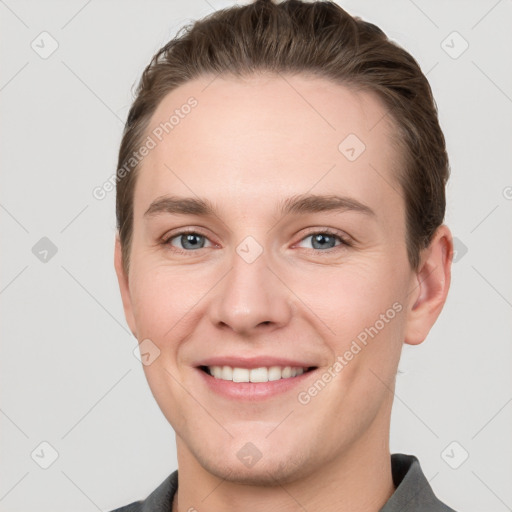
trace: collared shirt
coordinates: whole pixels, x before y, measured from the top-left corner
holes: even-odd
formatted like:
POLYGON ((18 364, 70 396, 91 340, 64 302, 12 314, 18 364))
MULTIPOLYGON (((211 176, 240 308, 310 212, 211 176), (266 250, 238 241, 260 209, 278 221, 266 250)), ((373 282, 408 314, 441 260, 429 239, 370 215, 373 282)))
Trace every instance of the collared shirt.
MULTIPOLYGON (((438 500, 423 473, 418 460, 414 455, 392 454, 391 459, 392 476, 395 487, 395 491, 379 512, 456 512, 438 500)), ((172 473, 143 501, 138 501, 114 510, 110 512, 171 512, 173 499, 178 487, 178 469, 172 473)))

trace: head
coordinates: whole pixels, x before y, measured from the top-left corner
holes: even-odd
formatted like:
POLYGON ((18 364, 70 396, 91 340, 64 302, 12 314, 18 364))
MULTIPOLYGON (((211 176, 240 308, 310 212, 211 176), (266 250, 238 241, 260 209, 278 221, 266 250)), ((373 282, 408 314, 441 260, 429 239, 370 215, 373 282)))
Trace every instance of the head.
POLYGON ((221 10, 187 28, 158 52, 144 72, 124 130, 118 161, 116 266, 127 322, 140 343, 150 344, 156 359, 143 367, 151 389, 164 415, 176 431, 179 450, 212 474, 242 482, 287 481, 329 463, 361 446, 381 446, 388 432, 395 376, 403 343, 417 344, 424 340, 443 307, 450 281, 451 234, 443 224, 448 161, 431 89, 415 60, 374 25, 352 17, 334 3, 289 0, 277 5, 267 0, 221 10), (210 390, 204 368, 228 358, 270 357, 310 368, 291 389, 263 399, 247 400, 227 397, 210 390), (261 454, 261 462, 249 467, 242 462, 241 448, 261 454))

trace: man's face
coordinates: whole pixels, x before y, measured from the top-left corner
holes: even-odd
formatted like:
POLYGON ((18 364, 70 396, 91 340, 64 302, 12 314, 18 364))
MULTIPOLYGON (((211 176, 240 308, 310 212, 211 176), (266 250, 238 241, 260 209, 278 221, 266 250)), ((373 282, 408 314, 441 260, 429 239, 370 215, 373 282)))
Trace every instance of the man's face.
MULTIPOLYGON (((133 234, 129 277, 123 295, 127 318, 133 332, 151 354, 160 355, 144 368, 153 396, 177 434, 178 457, 186 458, 222 478, 244 482, 286 481, 313 472, 363 444, 376 448, 387 437, 394 379, 418 280, 407 261, 404 201, 396 178, 400 162, 390 134, 394 128, 377 98, 319 78, 267 76, 242 80, 210 77, 187 83, 166 96, 153 116, 148 134, 194 97, 198 104, 169 131, 145 157, 135 189, 133 234), (174 207, 150 206, 165 197, 207 201, 215 211, 210 215, 178 212, 174 207), (342 208, 325 210, 320 202, 304 201, 301 208, 286 210, 287 203, 310 196, 343 196, 342 208), (208 375, 203 366, 235 367, 235 380, 279 378, 265 383, 234 382, 208 375), (248 372, 251 368, 273 366, 315 368, 294 377, 277 369, 248 372)), ((230 369, 209 369, 229 379, 230 369)))

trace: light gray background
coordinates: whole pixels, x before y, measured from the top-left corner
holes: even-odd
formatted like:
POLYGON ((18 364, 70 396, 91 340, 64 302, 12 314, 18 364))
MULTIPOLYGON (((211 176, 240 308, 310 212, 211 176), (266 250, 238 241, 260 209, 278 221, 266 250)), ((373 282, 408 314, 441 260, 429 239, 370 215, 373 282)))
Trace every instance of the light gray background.
MULTIPOLYGON (((2 238, 0 292, 2 310, 0 511, 81 511, 108 510, 147 496, 176 466, 174 434, 151 395, 139 361, 132 355, 137 343, 126 326, 113 267, 113 248, 115 231, 114 192, 101 202, 92 197, 92 190, 113 174, 122 130, 132 98, 131 90, 151 56, 186 22, 234 3, 211 0, 176 1, 1 1, 1 150, 2 166, 0 212, 2 238), (45 60, 32 47, 41 32, 47 30, 60 46, 45 60), (31 250, 43 236, 54 242, 59 251, 44 264, 31 250), (46 470, 37 465, 48 461, 52 451, 39 444, 45 440, 59 453, 56 461, 46 470)), ((347 10, 377 24, 417 58, 433 86, 453 168, 448 191, 447 222, 457 239, 459 249, 448 303, 425 344, 404 348, 393 411, 391 451, 416 454, 437 495, 457 510, 467 512, 512 510, 512 388, 511 381, 512 243, 511 230, 512 192, 511 153, 512 117, 512 1, 339 0, 347 10), (456 470, 448 466, 445 448, 456 441, 447 451, 452 465, 457 465, 466 450, 470 457, 456 470), (457 59, 463 41, 451 32, 457 31, 470 45, 457 59)))

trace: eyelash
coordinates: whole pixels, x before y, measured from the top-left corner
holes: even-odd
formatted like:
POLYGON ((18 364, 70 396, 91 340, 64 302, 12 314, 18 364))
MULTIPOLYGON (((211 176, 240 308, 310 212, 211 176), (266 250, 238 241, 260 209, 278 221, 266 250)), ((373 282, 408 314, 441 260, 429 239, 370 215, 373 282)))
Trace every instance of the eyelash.
MULTIPOLYGON (((344 249, 351 246, 351 243, 344 237, 340 233, 328 228, 321 228, 323 229, 312 231, 310 232, 300 239, 298 243, 302 242, 307 238, 315 235, 322 234, 337 238, 340 242, 340 244, 331 248, 322 250, 314 249, 305 249, 317 253, 324 253, 331 254, 335 251, 344 249)), ((171 247, 171 250, 179 254, 189 254, 197 251, 201 249, 189 250, 181 249, 177 247, 171 246, 170 242, 174 239, 187 234, 195 234, 208 239, 208 237, 197 230, 191 230, 184 230, 163 239, 161 243, 164 246, 171 247)))

